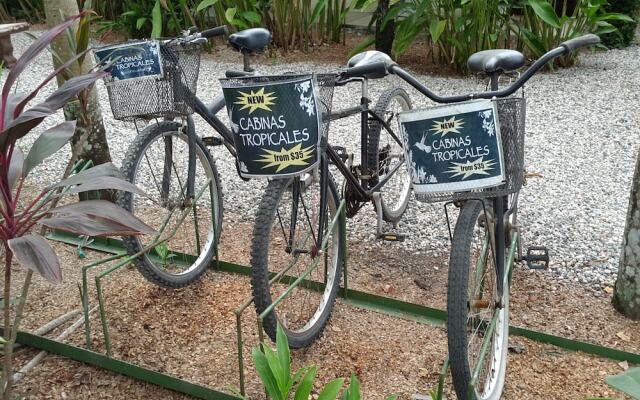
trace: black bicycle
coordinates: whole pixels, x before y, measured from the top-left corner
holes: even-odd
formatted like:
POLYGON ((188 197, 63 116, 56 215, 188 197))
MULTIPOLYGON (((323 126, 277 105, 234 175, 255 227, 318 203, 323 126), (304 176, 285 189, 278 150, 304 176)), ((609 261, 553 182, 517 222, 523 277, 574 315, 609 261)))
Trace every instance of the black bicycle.
POLYGON ((272 305, 273 310, 263 321, 264 330, 275 341, 277 323, 281 324, 288 337, 290 346, 297 348, 308 346, 319 336, 329 318, 341 280, 346 252, 346 226, 336 222, 343 199, 346 217, 354 217, 365 203, 373 202, 377 215, 377 235, 379 239, 396 240, 402 239, 397 233, 385 232, 383 222, 397 224, 406 209, 411 191, 411 184, 405 165, 405 155, 400 137, 397 132, 397 117, 400 112, 411 110, 409 95, 400 87, 385 91, 372 108, 368 90, 369 80, 383 77, 386 73, 351 73, 363 65, 390 59, 383 53, 372 51, 354 56, 348 63, 350 68, 340 73, 316 75, 323 125, 318 166, 296 177, 271 180, 265 190, 256 215, 251 248, 252 288, 256 309, 259 315, 272 305), (356 165, 353 155, 345 147, 331 145, 329 121, 354 115, 360 115, 360 164, 356 165), (337 111, 331 110, 334 87, 359 83, 361 92, 361 102, 359 106, 337 111), (344 184, 339 188, 333 177, 334 172, 344 176, 344 184), (290 284, 297 279, 304 279, 305 283, 295 286, 290 284))
MULTIPOLYGON (((501 398, 506 374, 509 320, 509 293, 513 260, 525 260, 529 263, 548 262, 548 254, 522 256, 517 219, 518 196, 525 177, 524 162, 525 100, 523 96, 511 96, 518 90, 537 72, 554 58, 568 55, 577 49, 598 44, 600 39, 595 35, 586 35, 565 42, 536 61, 506 88, 499 88, 500 76, 514 72, 524 65, 526 59, 519 52, 511 50, 490 50, 477 53, 469 57, 468 66, 472 72, 485 74, 489 80, 489 90, 485 92, 447 97, 438 96, 395 63, 379 63, 362 68, 368 71, 395 74, 433 101, 440 103, 456 103, 458 113, 462 102, 486 98, 495 104, 496 119, 489 120, 490 113, 480 115, 479 135, 495 135, 498 126, 504 160, 504 176, 499 185, 475 190, 457 190, 425 192, 417 198, 424 201, 447 201, 459 207, 460 211, 452 237, 452 247, 449 264, 447 307, 448 350, 453 383, 458 399, 496 400, 501 398)), ((446 173, 467 177, 477 171, 487 176, 497 161, 487 159, 487 149, 467 147, 465 151, 478 152, 471 157, 477 162, 457 162, 446 173)), ((443 122, 428 130, 424 135, 443 137, 454 129, 462 129, 455 119, 442 118, 443 122)), ((410 166, 413 185, 442 185, 442 181, 421 175, 418 166, 410 166)), ((411 146, 408 150, 410 160, 417 161, 418 157, 411 146)), ((451 149, 438 154, 437 158, 452 156, 451 149)), ((424 150, 436 158, 434 149, 424 147, 416 152, 424 150)), ((432 144, 438 146, 444 141, 437 139, 432 144)))
MULTIPOLYGON (((128 149, 121 168, 126 178, 146 192, 146 196, 122 192, 117 203, 158 231, 175 233, 168 241, 139 257, 136 262, 137 268, 149 281, 162 286, 176 288, 187 285, 199 278, 207 268, 215 255, 223 218, 223 199, 220 178, 208 146, 224 146, 235 156, 232 131, 215 115, 225 107, 224 96, 219 96, 210 104, 204 104, 196 95, 201 53, 204 45, 209 38, 228 34, 227 28, 223 26, 199 32, 193 28, 178 37, 159 41, 162 68, 159 76, 149 79, 132 79, 109 83, 107 87, 114 118, 127 121, 153 120, 137 136, 128 149), (193 112, 201 116, 219 136, 196 134, 193 112)), ((227 37, 229 44, 243 55, 243 71, 226 71, 226 76, 244 76, 254 74, 250 64, 250 54, 263 50, 270 43, 271 35, 266 29, 256 28, 238 32, 227 37)), ((130 254, 135 254, 156 242, 157 236, 124 237, 125 246, 130 254)), ((127 62, 140 63, 134 56, 118 56, 127 62)), ((116 50, 111 59, 118 57, 116 50)))

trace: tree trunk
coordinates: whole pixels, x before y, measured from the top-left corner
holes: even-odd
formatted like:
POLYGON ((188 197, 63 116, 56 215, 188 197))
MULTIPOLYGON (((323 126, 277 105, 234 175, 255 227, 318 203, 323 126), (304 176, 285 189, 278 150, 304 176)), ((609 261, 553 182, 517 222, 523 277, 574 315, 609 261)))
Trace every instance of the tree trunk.
POLYGON ((615 308, 623 314, 628 317, 636 320, 640 319, 640 153, 639 153, 633 180, 623 240, 622 251, 617 279, 612 302, 615 308))
POLYGON ((395 20, 390 20, 382 30, 382 22, 389 9, 389 0, 379 0, 375 13, 376 17, 375 38, 375 46, 376 50, 380 51, 392 56, 392 48, 395 35, 395 20))
MULTIPOLYGON (((89 93, 85 114, 79 101, 69 102, 64 108, 64 115, 67 120, 77 120, 77 128, 72 140, 72 149, 76 144, 85 135, 86 139, 78 158, 85 161, 92 161, 94 166, 111 161, 109 146, 107 140, 97 90, 93 87, 89 93)), ((44 2, 45 13, 48 26, 52 27, 59 24, 65 17, 80 14, 76 0, 49 0, 44 2)), ((61 64, 75 56, 74 52, 69 43, 69 38, 64 34, 52 43, 52 49, 58 57, 53 56, 54 67, 58 68, 61 64)), ((92 66, 92 59, 89 54, 85 57, 82 67, 75 62, 70 69, 75 76, 88 72, 92 66)), ((115 197, 113 191, 101 191, 97 194, 87 196, 93 198, 98 197, 113 201, 115 197)), ((57 75, 58 85, 64 83, 64 77, 57 75)), ((78 29, 78 23, 73 25, 74 31, 78 29)))

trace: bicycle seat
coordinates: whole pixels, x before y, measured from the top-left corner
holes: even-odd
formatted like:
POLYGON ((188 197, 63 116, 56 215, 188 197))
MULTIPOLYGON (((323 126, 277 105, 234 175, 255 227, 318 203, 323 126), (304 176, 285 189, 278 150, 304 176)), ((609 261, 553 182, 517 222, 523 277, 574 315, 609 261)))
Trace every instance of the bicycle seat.
POLYGON ((271 33, 269 30, 262 28, 253 28, 249 29, 243 30, 229 36, 228 39, 229 44, 236 50, 242 53, 251 53, 262 50, 270 44, 272 37, 271 33))
MULTIPOLYGON (((379 51, 371 50, 359 53, 355 55, 348 60, 347 67, 351 68, 354 67, 358 67, 372 63, 383 62, 388 65, 390 65, 394 63, 392 59, 386 54, 379 51)), ((366 74, 364 77, 368 79, 375 79, 382 78, 386 76, 386 72, 382 73, 376 73, 366 74)))
POLYGON ((525 58, 523 54, 515 50, 501 49, 496 49, 494 50, 486 50, 475 53, 469 57, 467 65, 470 70, 475 73, 482 72, 488 73, 503 72, 511 72, 523 66, 525 62, 525 58))

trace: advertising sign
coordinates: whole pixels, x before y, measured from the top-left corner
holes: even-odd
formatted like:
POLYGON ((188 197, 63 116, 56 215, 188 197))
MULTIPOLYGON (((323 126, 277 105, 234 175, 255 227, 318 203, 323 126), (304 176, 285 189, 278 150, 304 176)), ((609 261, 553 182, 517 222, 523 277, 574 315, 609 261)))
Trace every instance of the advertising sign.
POLYGON ((310 74, 302 77, 294 76, 290 79, 261 83, 248 83, 253 81, 247 79, 247 85, 230 87, 226 80, 221 80, 226 104, 232 127, 240 174, 244 177, 264 177, 275 178, 299 175, 313 168, 318 162, 318 146, 320 138, 320 118, 316 100, 314 79, 310 74))
POLYGON ((399 116, 399 122, 404 141, 409 170, 416 193, 430 193, 459 192, 498 186, 504 182, 504 167, 499 123, 496 104, 490 100, 480 100, 430 109, 403 112, 399 116))

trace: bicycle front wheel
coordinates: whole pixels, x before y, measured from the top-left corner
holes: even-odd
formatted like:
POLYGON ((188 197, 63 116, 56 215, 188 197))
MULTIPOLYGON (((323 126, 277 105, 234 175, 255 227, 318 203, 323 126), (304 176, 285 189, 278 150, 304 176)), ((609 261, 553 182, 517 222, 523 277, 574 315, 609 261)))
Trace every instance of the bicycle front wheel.
POLYGON ((372 187, 381 182, 386 182, 380 189, 382 214, 384 220, 393 223, 398 222, 406 210, 411 192, 411 180, 405 162, 405 155, 402 144, 397 141, 402 140, 398 130, 398 113, 412 109, 410 97, 403 88, 394 88, 385 91, 377 101, 374 112, 385 124, 373 118, 369 123, 369 131, 367 148, 369 168, 373 173, 372 187))
POLYGON ((344 227, 337 221, 333 230, 329 229, 331 222, 336 215, 339 201, 337 188, 329 175, 326 182, 320 182, 317 171, 296 178, 271 180, 267 186, 256 216, 251 249, 252 289, 256 310, 260 315, 285 292, 290 291, 263 320, 264 331, 275 341, 277 323, 283 327, 292 348, 307 347, 322 333, 333 307, 342 275, 345 233, 344 227), (321 184, 328 184, 327 204, 322 212, 320 191, 321 184), (318 234, 321 230, 328 246, 323 250, 318 240, 318 234), (301 276, 306 278, 297 288, 290 285, 301 276), (326 216, 322 228, 319 224, 321 212, 326 216))
POLYGON ((468 391, 473 374, 479 369, 478 377, 472 398, 480 400, 496 400, 500 399, 504 384, 507 360, 508 336, 509 287, 506 281, 501 299, 497 293, 497 281, 492 233, 494 229, 489 229, 482 202, 478 201, 467 201, 460 213, 455 227, 449 264, 447 310, 448 346, 453 384, 459 399, 470 399, 468 391), (492 323, 496 325, 490 337, 486 336, 492 323), (485 339, 488 343, 484 356, 482 350, 485 339))
POLYGON ((197 280, 206 270, 214 256, 222 225, 222 193, 218 174, 213 159, 202 141, 198 137, 196 143, 196 165, 194 177, 194 199, 187 198, 188 160, 188 139, 178 122, 164 121, 148 126, 139 134, 129 148, 122 165, 122 171, 126 178, 144 191, 148 196, 122 192, 118 204, 129 211, 159 232, 159 236, 151 235, 123 238, 129 254, 135 254, 154 244, 158 238, 169 238, 165 243, 155 246, 146 253, 136 259, 136 266, 146 279, 160 286, 174 288, 183 287, 197 280))

